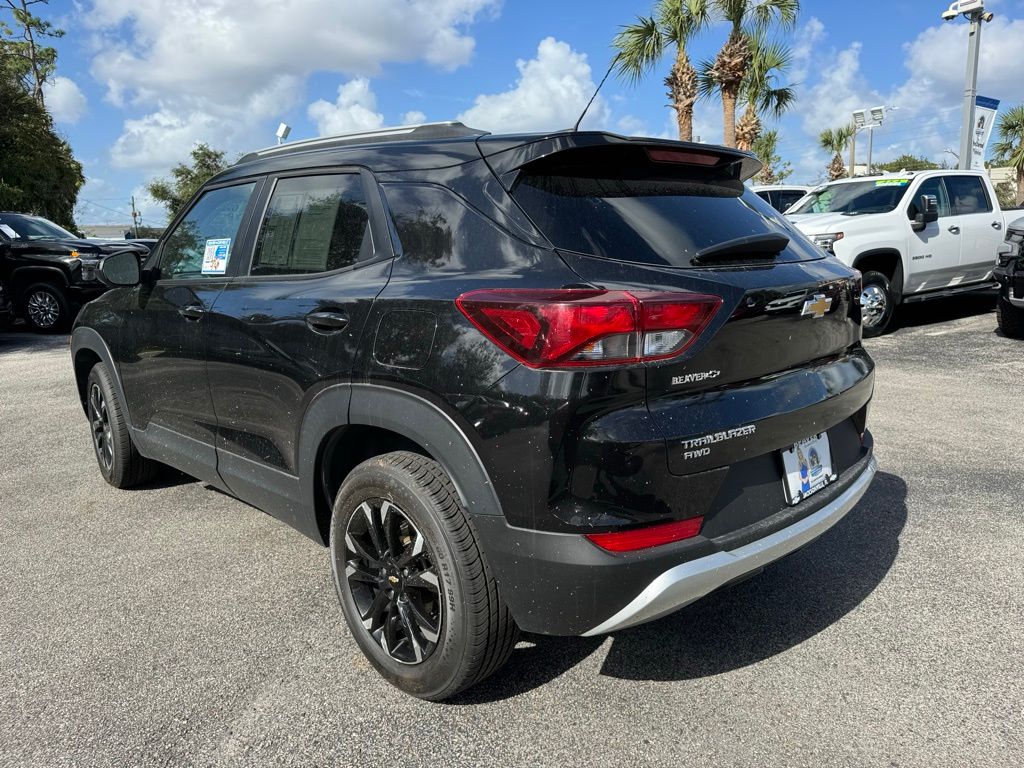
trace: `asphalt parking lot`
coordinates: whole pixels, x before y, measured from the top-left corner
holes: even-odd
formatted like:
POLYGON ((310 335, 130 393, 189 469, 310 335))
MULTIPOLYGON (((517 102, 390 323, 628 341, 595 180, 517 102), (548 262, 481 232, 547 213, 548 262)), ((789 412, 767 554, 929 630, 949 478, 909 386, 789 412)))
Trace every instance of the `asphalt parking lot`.
POLYGON ((906 309, 900 330, 866 344, 878 363, 877 389, 870 416, 881 471, 861 504, 825 537, 758 576, 652 624, 597 639, 527 638, 501 673, 451 704, 425 704, 393 690, 372 671, 347 633, 330 581, 327 552, 258 511, 180 475, 147 490, 117 491, 101 481, 74 390, 66 338, 0 333, 0 765, 670 765, 1020 765, 1024 759, 1024 441, 1024 343, 997 334, 991 300, 963 299, 906 309))

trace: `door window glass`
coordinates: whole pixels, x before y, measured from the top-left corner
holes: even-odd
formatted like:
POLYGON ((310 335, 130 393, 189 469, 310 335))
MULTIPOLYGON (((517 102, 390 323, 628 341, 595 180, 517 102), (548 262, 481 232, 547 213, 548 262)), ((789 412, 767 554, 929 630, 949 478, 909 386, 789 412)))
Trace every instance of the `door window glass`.
POLYGON ((256 184, 252 183, 211 190, 202 195, 166 239, 161 258, 160 271, 162 279, 187 279, 223 276, 226 272, 232 255, 236 250, 244 213, 256 184))
POLYGON ((806 194, 802 191, 781 191, 777 193, 778 197, 778 210, 785 213, 789 207, 790 207, 802 198, 806 194))
POLYGON ((251 270, 251 275, 289 275, 318 273, 336 270, 370 259, 374 255, 368 213, 361 176, 355 174, 330 175, 280 179, 276 185, 261 227, 251 270))
POLYGON ((978 176, 956 175, 947 178, 946 183, 955 210, 958 215, 966 215, 991 212, 992 208, 982 181, 978 176))
POLYGON ((914 199, 908 208, 908 218, 913 220, 919 212, 918 201, 922 195, 931 195, 936 197, 938 202, 938 214, 940 218, 951 216, 952 212, 946 186, 943 177, 935 177, 925 180, 914 195, 914 199))

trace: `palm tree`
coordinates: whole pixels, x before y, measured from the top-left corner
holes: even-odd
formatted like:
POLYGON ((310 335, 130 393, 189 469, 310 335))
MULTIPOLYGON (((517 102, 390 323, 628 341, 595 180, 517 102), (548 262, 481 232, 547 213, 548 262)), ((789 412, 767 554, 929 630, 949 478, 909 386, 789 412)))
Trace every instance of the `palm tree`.
POLYGON ((633 82, 638 81, 658 63, 666 52, 675 47, 675 61, 669 74, 665 79, 671 106, 675 109, 680 140, 692 141, 693 108, 697 97, 697 73, 690 61, 686 46, 710 23, 709 0, 658 0, 650 17, 639 17, 635 23, 624 27, 614 39, 613 47, 617 49, 614 66, 620 75, 633 82))
POLYGON ((1010 166, 1016 170, 1016 204, 1021 205, 1024 201, 1024 104, 1012 108, 1001 117, 997 127, 999 140, 993 147, 994 154, 1004 159, 1010 166))
POLYGON ((793 173, 790 162, 783 162, 781 158, 777 153, 778 133, 775 129, 760 134, 749 148, 762 163, 762 168, 754 177, 755 183, 765 185, 780 184, 793 173))
POLYGON ((826 129, 819 134, 819 143, 821 147, 832 154, 832 158, 828 168, 829 180, 834 181, 843 177, 846 172, 842 157, 843 153, 854 134, 856 128, 851 124, 840 128, 826 129))
POLYGON ((765 32, 774 22, 788 29, 795 25, 800 5, 798 0, 712 0, 717 11, 732 26, 729 36, 706 73, 722 97, 724 145, 736 147, 736 109, 744 79, 747 75, 753 56, 752 37, 765 32))
MULTIPOLYGON (((748 152, 763 130, 761 114, 767 112, 777 119, 793 104, 796 96, 792 86, 777 84, 778 77, 790 66, 791 52, 784 44, 768 41, 764 30, 758 30, 749 37, 750 62, 740 85, 739 101, 746 106, 735 128, 735 146, 748 152)), ((718 88, 714 62, 704 61, 701 65, 699 87, 702 97, 710 97, 718 88)))

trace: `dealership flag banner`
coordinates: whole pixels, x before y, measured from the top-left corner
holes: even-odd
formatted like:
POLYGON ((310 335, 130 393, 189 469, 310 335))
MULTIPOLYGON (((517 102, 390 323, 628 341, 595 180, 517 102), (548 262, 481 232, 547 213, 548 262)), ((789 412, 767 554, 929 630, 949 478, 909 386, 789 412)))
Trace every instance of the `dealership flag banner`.
POLYGON ((986 147, 990 138, 998 109, 999 100, 981 96, 976 96, 975 105, 975 122, 972 139, 972 157, 971 168, 981 170, 985 169, 984 160, 986 147))

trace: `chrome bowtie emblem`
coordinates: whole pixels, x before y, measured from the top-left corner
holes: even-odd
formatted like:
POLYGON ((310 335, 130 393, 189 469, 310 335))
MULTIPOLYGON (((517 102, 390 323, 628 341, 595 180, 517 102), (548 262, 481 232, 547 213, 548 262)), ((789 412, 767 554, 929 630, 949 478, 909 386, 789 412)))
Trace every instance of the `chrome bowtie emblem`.
POLYGON ((832 298, 821 294, 815 294, 812 298, 804 302, 801 312, 801 316, 811 316, 815 318, 822 318, 827 313, 831 306, 832 298))

